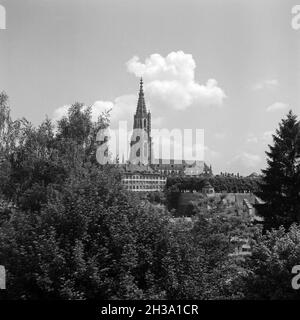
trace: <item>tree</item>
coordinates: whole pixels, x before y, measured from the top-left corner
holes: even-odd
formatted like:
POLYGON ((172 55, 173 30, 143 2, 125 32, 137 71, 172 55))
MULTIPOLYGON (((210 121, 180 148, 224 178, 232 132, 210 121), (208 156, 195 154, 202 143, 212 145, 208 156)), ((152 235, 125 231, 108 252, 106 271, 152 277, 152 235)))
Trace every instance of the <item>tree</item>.
POLYGON ((248 220, 244 220, 239 217, 229 217, 225 214, 215 213, 214 214, 206 213, 199 213, 194 218, 192 227, 183 219, 177 219, 170 227, 171 231, 167 239, 167 252, 164 257, 162 262, 165 269, 165 277, 162 285, 168 299, 235 299, 243 297, 243 283, 237 275, 243 268, 240 263, 231 258, 229 255, 233 250, 230 240, 232 236, 249 237, 253 232, 248 220))
POLYGON ((53 192, 38 214, 33 211, 23 211, 18 209, 10 215, 10 219, 2 223, 0 230, 0 263, 5 264, 7 271, 8 297, 12 299, 112 299, 136 299, 156 297, 160 295, 160 285, 163 274, 160 262, 165 252, 168 221, 169 217, 164 211, 156 209, 152 205, 141 207, 134 197, 123 190, 115 168, 104 168, 84 168, 80 175, 69 177, 63 185, 60 192, 53 192))
POLYGON ((22 148, 25 142, 27 134, 30 129, 30 124, 24 119, 17 120, 13 121, 10 116, 10 110, 8 97, 3 91, 0 95, 0 200, 4 195, 6 196, 15 192, 16 186, 12 184, 11 178, 12 176, 12 162, 16 155, 17 148, 22 148))
MULTIPOLYGON (((299 260, 299 227, 294 226, 286 236, 282 228, 264 236, 259 233, 254 242, 253 257, 245 262, 240 258, 232 258, 233 245, 232 238, 251 239, 256 229, 251 223, 249 216, 227 211, 221 199, 205 198, 192 202, 189 210, 195 213, 191 219, 174 218, 161 203, 165 202, 163 194, 157 193, 143 197, 142 204, 139 196, 123 189, 117 165, 100 166, 95 160, 96 138, 98 130, 107 126, 110 120, 103 114, 96 123, 92 121, 90 109, 76 103, 70 108, 67 116, 59 120, 56 134, 49 118, 36 128, 25 120, 11 121, 7 95, 0 94, 0 145, 1 149, 0 176, 0 264, 5 265, 7 272, 8 298, 15 299, 232 299, 247 297, 256 298, 294 296, 288 289, 287 281, 290 267, 299 260), (276 282, 282 275, 284 283, 280 281, 280 288, 276 291, 276 282), (261 296, 256 288, 261 288, 261 296)), ((171 209, 177 207, 180 193, 187 190, 201 191, 205 178, 173 177, 168 179, 165 196, 171 209)), ((229 191, 256 188, 256 181, 228 176, 216 177, 207 177, 212 185, 216 184, 216 189, 229 191)), ((284 164, 282 159, 289 158, 285 144, 293 145, 286 137, 284 143, 278 138, 282 148, 274 155, 284 164)), ((300 183, 293 177, 299 173, 297 163, 293 174, 283 176, 290 179, 286 185, 300 183)), ((293 201, 299 200, 290 188, 288 194, 293 201)), ((288 136, 289 130, 284 129, 284 136, 288 136)))
POLYGON ((252 255, 247 261, 246 271, 242 277, 244 281, 243 289, 246 299, 262 299, 266 300, 283 299, 300 299, 300 294, 299 290, 293 290, 291 282, 293 277, 292 270, 295 265, 299 265, 300 257, 300 226, 294 223, 287 232, 283 226, 276 230, 268 231, 266 234, 258 233, 252 243, 252 255))
POLYGON ((7 156, 12 154, 15 150, 17 146, 23 143, 26 135, 26 131, 27 131, 30 125, 26 119, 21 119, 13 121, 11 118, 10 113, 9 100, 7 95, 5 92, 1 92, 0 95, 0 159, 4 160, 7 156))
POLYGON ((297 165, 297 154, 299 150, 299 124, 296 116, 290 111, 285 119, 280 123, 275 135, 273 135, 274 145, 269 147, 270 151, 266 153, 268 157, 267 162, 267 167, 263 172, 263 178, 260 186, 261 190, 258 194, 265 203, 257 206, 258 212, 264 219, 264 225, 266 229, 277 228, 282 225, 287 228, 294 222, 299 221, 300 215, 300 174, 299 165, 297 165))
POLYGON ((166 190, 166 197, 168 206, 168 210, 177 209, 178 209, 179 198, 180 196, 180 191, 177 184, 175 185, 173 185, 167 189, 166 190))
POLYGON ((98 130, 107 126, 108 122, 107 114, 101 115, 95 123, 92 120, 90 108, 85 108, 82 104, 76 103, 69 108, 67 116, 58 121, 57 132, 55 135, 53 123, 47 118, 37 129, 24 119, 20 120, 12 121, 9 114, 8 97, 3 93, 0 97, 1 108, 0 109, 0 136, 1 140, 0 147, 4 161, 0 161, 0 190, 5 197, 19 206, 19 209, 39 211, 42 205, 47 202, 48 191, 54 189, 59 191, 64 181, 73 173, 79 173, 82 168, 92 164, 96 164, 96 138, 98 130))

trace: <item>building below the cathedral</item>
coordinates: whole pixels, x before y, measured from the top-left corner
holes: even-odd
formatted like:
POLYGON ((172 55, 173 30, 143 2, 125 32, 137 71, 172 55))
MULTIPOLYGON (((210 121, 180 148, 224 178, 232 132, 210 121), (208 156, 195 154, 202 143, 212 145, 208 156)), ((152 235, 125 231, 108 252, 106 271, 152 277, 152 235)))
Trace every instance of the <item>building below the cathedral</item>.
POLYGON ((153 170, 150 166, 141 164, 141 165, 126 164, 121 167, 122 177, 122 183, 125 188, 129 191, 144 192, 163 191, 166 184, 167 177, 153 170))
POLYGON ((147 192, 152 191, 162 191, 166 183, 168 176, 191 176, 212 175, 212 168, 203 161, 198 160, 194 161, 190 161, 169 159, 153 159, 151 132, 151 114, 146 107, 143 88, 143 82, 141 78, 139 94, 136 112, 134 116, 133 129, 133 134, 131 139, 129 160, 125 164, 121 164, 120 166, 122 177, 122 183, 127 190, 134 191, 143 191, 147 192))

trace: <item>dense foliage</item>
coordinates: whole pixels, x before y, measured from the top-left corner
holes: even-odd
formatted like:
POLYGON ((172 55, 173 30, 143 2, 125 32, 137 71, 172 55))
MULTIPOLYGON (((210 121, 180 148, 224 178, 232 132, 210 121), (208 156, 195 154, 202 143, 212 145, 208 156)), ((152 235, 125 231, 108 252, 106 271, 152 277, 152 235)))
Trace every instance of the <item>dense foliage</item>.
POLYGON ((208 181, 217 193, 236 193, 251 192, 256 193, 259 189, 259 184, 260 178, 243 177, 233 176, 228 176, 218 175, 220 176, 198 177, 187 177, 183 176, 179 177, 169 177, 167 181, 167 187, 168 189, 175 186, 179 192, 187 191, 192 192, 201 192, 204 186, 206 181, 208 181))
POLYGON ((242 212, 228 208, 222 199, 205 199, 191 205, 194 214, 192 219, 174 218, 167 208, 167 204, 176 200, 176 194, 181 192, 178 183, 169 185, 166 194, 156 193, 145 195, 142 199, 133 193, 129 193, 122 188, 118 166, 100 166, 95 159, 97 145, 96 136, 98 129, 109 125, 108 115, 103 114, 96 123, 91 121, 90 109, 77 103, 70 107, 68 115, 55 124, 46 119, 37 129, 24 119, 13 121, 10 116, 7 95, 0 94, 0 263, 7 269, 7 284, 6 297, 12 299, 232 299, 254 298, 259 299, 297 297, 297 292, 290 292, 291 266, 300 262, 299 249, 300 230, 296 225, 287 233, 282 229, 263 235, 260 227, 254 226, 248 216, 242 212), (247 259, 231 255, 235 248, 232 238, 253 240, 253 255, 247 259))
POLYGON ((247 260, 247 271, 244 286, 245 298, 250 299, 300 299, 300 292, 294 289, 291 284, 292 279, 295 275, 291 273, 294 266, 300 265, 300 226, 295 224, 290 227, 287 233, 283 227, 275 229, 263 235, 259 232, 252 243, 252 258, 247 260))

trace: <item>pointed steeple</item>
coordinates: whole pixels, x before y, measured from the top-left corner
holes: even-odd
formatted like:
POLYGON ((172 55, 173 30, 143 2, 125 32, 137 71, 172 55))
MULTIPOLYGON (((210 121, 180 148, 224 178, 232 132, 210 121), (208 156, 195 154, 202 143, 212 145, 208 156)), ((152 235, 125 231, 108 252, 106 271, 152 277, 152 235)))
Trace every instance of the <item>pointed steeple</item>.
POLYGON ((147 113, 143 89, 143 80, 141 77, 140 82, 140 88, 139 95, 136 112, 134 116, 133 129, 137 131, 134 132, 138 135, 133 134, 130 144, 131 148, 130 152, 130 156, 129 158, 131 163, 138 163, 147 164, 151 163, 152 158, 151 127, 151 113, 149 112, 147 113), (138 149, 132 148, 140 140, 142 141, 137 145, 138 149))
POLYGON ((141 77, 140 82, 140 88, 138 101, 136 113, 138 115, 145 115, 145 117, 147 113, 146 106, 144 98, 143 85, 143 80, 141 77))

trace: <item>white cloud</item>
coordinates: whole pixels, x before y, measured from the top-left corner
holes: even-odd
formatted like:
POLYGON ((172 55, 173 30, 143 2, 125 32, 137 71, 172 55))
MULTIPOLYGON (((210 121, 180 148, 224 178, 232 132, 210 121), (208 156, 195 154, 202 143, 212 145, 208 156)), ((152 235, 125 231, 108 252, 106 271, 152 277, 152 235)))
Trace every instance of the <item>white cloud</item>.
POLYGON ((140 62, 139 57, 135 56, 127 62, 127 68, 129 72, 134 74, 138 77, 143 77, 145 82, 145 89, 148 98, 153 106, 160 106, 164 105, 179 110, 184 110, 194 104, 201 106, 217 105, 218 106, 222 105, 226 96, 223 90, 218 85, 216 79, 208 79, 206 83, 201 85, 195 81, 195 72, 196 64, 191 54, 186 54, 182 51, 169 53, 165 58, 159 54, 153 54, 146 58, 145 63, 140 62))
POLYGON ((97 119, 100 114, 106 110, 111 110, 110 114, 110 118, 112 125, 117 124, 118 121, 131 121, 136 108, 137 99, 136 95, 125 95, 118 97, 113 101, 104 101, 100 100, 95 102, 92 107, 92 111, 93 119, 97 119))
MULTIPOLYGON (((148 57, 144 63, 140 62, 138 57, 134 57, 126 63, 129 73, 133 73, 137 76, 143 76, 145 83, 145 88, 147 100, 147 106, 151 106, 157 110, 156 114, 160 114, 160 108, 165 105, 178 110, 183 110, 195 103, 200 106, 216 105, 221 106, 226 96, 223 90, 219 87, 215 79, 209 79, 203 86, 194 81, 196 64, 191 54, 186 54, 181 51, 169 53, 165 58, 159 54, 153 54, 148 57)), ((92 106, 92 118, 94 122, 102 112, 111 109, 110 116, 112 126, 117 124, 118 121, 123 120, 129 121, 129 126, 132 122, 132 117, 135 111, 137 102, 137 93, 134 94, 122 95, 111 101, 99 100, 94 102, 92 106)), ((56 109, 53 114, 53 119, 57 120, 66 115, 70 106, 66 105, 56 109)), ((164 120, 160 115, 152 119, 153 126, 160 127, 164 120)))
MULTIPOLYGON (((98 118, 103 112, 111 110, 110 113, 110 119, 113 126, 118 124, 118 121, 129 121, 130 125, 132 122, 132 118, 136 108, 136 101, 137 97, 134 95, 124 95, 119 97, 118 97, 113 101, 107 101, 99 100, 94 103, 91 108, 92 121, 97 121, 98 118)), ((53 119, 58 120, 67 115, 68 109, 71 105, 66 105, 56 109, 53 114, 53 119)), ((87 108, 84 105, 83 108, 87 108)))
POLYGON ((97 121, 98 117, 103 113, 107 111, 112 110, 114 106, 114 103, 110 101, 96 101, 92 106, 91 111, 92 117, 92 121, 97 121))
POLYGON ((65 105, 60 107, 55 110, 54 109, 53 116, 53 120, 59 120, 63 117, 67 115, 68 111, 68 108, 71 106, 69 105, 65 105))
POLYGON ((273 105, 268 106, 266 110, 267 112, 271 112, 281 110, 287 109, 288 107, 289 106, 285 103, 281 102, 276 102, 272 104, 273 105))
POLYGON ((253 87, 253 90, 255 90, 270 89, 275 88, 279 86, 279 83, 277 79, 268 79, 266 80, 260 81, 256 83, 253 87))

